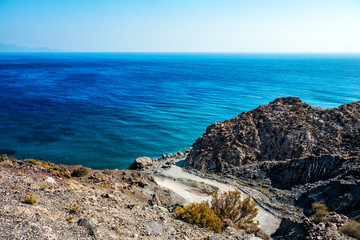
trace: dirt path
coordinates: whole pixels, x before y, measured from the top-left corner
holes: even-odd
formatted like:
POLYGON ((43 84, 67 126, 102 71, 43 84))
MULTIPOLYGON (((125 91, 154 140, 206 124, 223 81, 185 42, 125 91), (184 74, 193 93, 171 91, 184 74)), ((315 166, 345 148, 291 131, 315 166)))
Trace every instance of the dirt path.
MULTIPOLYGON (((199 202, 208 200, 212 199, 210 194, 213 190, 217 190, 221 192, 236 189, 232 184, 228 184, 222 183, 218 181, 209 179, 185 172, 181 167, 175 165, 171 165, 168 169, 157 171, 153 175, 156 181, 159 185, 164 187, 170 189, 185 199, 186 204, 193 202, 199 202)), ((261 207, 259 207, 259 211, 257 216, 255 219, 259 221, 260 227, 269 235, 275 232, 278 227, 280 223, 280 219, 272 214, 261 207)))

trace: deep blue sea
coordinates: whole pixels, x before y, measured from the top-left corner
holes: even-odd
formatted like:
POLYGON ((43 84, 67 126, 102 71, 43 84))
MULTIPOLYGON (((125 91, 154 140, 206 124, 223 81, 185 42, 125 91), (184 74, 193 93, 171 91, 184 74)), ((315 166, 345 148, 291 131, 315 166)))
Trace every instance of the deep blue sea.
POLYGON ((217 54, 163 54, 55 53, 42 54, 20 53, 0 53, 0 152, 12 155, 19 159, 32 158, 59 163, 75 165, 79 164, 98 169, 126 168, 139 156, 159 157, 164 153, 171 153, 184 150, 190 147, 195 140, 202 135, 209 124, 227 119, 283 96, 299 96, 303 101, 312 105, 331 108, 347 103, 360 100, 360 55, 343 55, 217 54))

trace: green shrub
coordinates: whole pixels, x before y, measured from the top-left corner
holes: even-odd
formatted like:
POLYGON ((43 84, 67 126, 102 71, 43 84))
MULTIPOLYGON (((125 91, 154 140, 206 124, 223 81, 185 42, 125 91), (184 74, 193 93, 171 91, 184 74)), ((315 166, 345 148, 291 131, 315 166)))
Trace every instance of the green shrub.
POLYGON ((323 222, 325 219, 329 214, 327 210, 327 208, 325 204, 321 203, 313 203, 312 205, 312 209, 313 215, 311 219, 312 221, 317 222, 323 222))
POLYGON ((72 173, 71 175, 75 177, 82 177, 87 175, 88 173, 89 175, 90 170, 88 168, 81 166, 82 167, 75 168, 72 173))
POLYGON ((219 218, 209 206, 205 203, 190 203, 190 204, 184 207, 185 208, 179 207, 176 208, 176 216, 177 218, 189 223, 198 225, 198 226, 212 230, 215 232, 220 233, 221 231, 221 221, 219 218))
POLYGON ((34 193, 29 191, 30 192, 27 192, 25 197, 22 199, 24 203, 30 204, 33 205, 37 202, 38 199, 34 193))
POLYGON ((233 223, 239 227, 255 223, 253 219, 255 218, 258 212, 257 205, 249 196, 243 199, 241 197, 241 192, 238 190, 231 191, 225 192, 219 195, 216 191, 213 195, 211 203, 212 208, 217 216, 222 220, 226 219, 230 219, 233 223))
POLYGON ((355 238, 360 239, 360 223, 356 221, 352 220, 350 220, 343 225, 340 230, 345 234, 351 237, 355 238))

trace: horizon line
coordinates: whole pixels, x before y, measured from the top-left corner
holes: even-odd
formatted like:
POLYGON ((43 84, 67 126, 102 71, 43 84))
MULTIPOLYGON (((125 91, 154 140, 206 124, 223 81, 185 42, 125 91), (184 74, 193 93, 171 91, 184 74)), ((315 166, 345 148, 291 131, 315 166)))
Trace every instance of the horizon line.
POLYGON ((61 51, 33 51, 35 52, 29 51, 0 51, 0 53, 45 53, 43 54, 50 53, 54 53, 58 54, 67 53, 106 53, 113 54, 111 53, 120 54, 360 54, 360 52, 304 52, 295 52, 297 51, 291 52, 234 52, 224 52, 198 51, 200 52, 192 51, 187 51, 183 52, 177 51, 143 51, 63 51, 59 50, 61 51))

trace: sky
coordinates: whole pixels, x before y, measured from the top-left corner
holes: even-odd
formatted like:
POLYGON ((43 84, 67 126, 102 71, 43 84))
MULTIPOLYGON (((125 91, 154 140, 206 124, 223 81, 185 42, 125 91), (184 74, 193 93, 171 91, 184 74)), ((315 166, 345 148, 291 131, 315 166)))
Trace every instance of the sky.
POLYGON ((14 44, 29 47, 46 47, 68 51, 91 52, 300 52, 304 53, 313 52, 335 52, 360 53, 360 0, 220 0, 0 0, 0 42, 6 44, 14 44))

